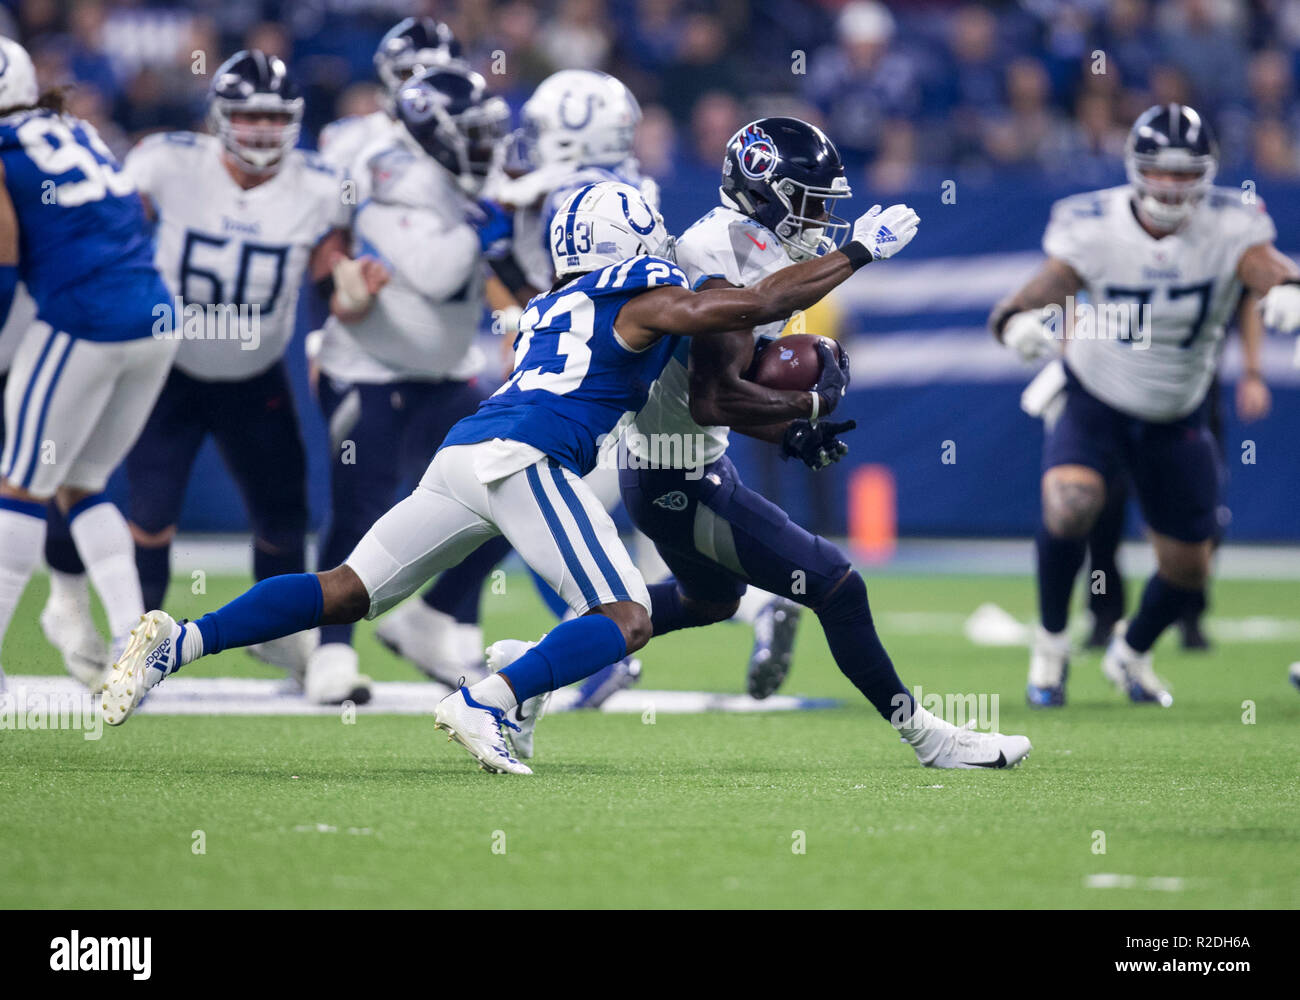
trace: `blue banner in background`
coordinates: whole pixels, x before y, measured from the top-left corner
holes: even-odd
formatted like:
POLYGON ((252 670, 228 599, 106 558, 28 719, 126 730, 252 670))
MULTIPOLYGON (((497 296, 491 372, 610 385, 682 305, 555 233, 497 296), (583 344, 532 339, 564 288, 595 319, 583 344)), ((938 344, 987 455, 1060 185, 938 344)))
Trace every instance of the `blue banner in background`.
MULTIPOLYGON (((733 434, 732 454, 747 482, 783 506, 800 522, 829 535, 845 535, 848 475, 857 462, 887 465, 896 481, 899 533, 916 536, 1027 536, 1037 524, 1041 425, 1020 411, 1019 395, 1033 374, 992 341, 983 325, 991 305, 1041 262, 1039 244, 1052 202, 1078 190, 1003 179, 994 185, 958 180, 955 187, 853 198, 856 211, 876 201, 911 203, 922 217, 921 233, 898 260, 864 269, 834 295, 843 326, 839 332, 853 358, 854 388, 836 413, 858 421, 848 460, 816 475, 799 464, 781 461, 771 447, 733 434), (952 462, 943 461, 946 441, 952 462)), ((1295 346, 1291 338, 1269 337, 1264 368, 1274 393, 1274 411, 1267 420, 1243 427, 1234 416, 1233 393, 1239 361, 1235 343, 1230 343, 1224 361, 1225 456, 1228 473, 1229 539, 1237 541, 1300 540, 1300 372, 1289 363, 1295 346), (1253 442, 1253 465, 1242 461, 1253 442)), ((245 531, 248 517, 210 442, 196 462, 180 526, 186 531, 245 531)), ((311 324, 304 319, 288 357, 308 452, 312 523, 317 529, 328 514, 327 433, 308 386, 301 337, 311 324)), ((716 203, 716 174, 702 170, 663 182, 664 213, 671 228, 678 233, 716 203)), ((1278 226, 1280 247, 1295 256, 1300 247, 1300 187, 1259 184, 1259 192, 1278 226)), ((497 342, 489 343, 489 379, 494 379, 497 342)), ((119 472, 112 487, 116 500, 125 496, 119 472)), ((1140 519, 1130 516, 1132 530, 1140 529, 1140 519)))

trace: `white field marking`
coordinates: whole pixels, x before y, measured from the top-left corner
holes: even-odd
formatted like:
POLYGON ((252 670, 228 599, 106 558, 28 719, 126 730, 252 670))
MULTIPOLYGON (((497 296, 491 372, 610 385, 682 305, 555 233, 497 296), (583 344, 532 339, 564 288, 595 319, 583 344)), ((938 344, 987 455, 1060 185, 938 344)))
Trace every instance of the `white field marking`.
MULTIPOLYGON (((338 716, 340 707, 310 704, 285 680, 250 678, 188 678, 176 675, 150 692, 135 714, 151 715, 299 715, 338 716)), ((639 715, 652 706, 656 713, 679 714, 793 711, 832 707, 840 703, 832 699, 809 699, 777 695, 761 701, 742 695, 706 692, 629 689, 615 694, 601 707, 603 712, 639 715)), ((429 715, 451 689, 435 682, 375 682, 371 702, 354 710, 360 715, 429 715)), ((14 676, 9 682, 26 686, 30 691, 59 696, 85 690, 74 679, 64 676, 14 676)), ((571 688, 556 692, 549 712, 566 710, 577 697, 576 689, 571 688)))
POLYGON ((1131 889, 1136 888, 1154 891, 1177 892, 1182 891, 1185 886, 1184 879, 1180 877, 1141 877, 1129 874, 1099 873, 1084 877, 1084 887, 1095 889, 1131 889))
MULTIPOLYGON (((1000 606, 990 602, 982 605, 964 620, 961 627, 967 638, 976 645, 995 647, 1023 647, 1031 643, 1033 631, 1031 624, 1022 623, 1000 606)), ((1238 619, 1211 617, 1206 620, 1206 629, 1212 638, 1229 643, 1274 642, 1300 640, 1300 619, 1283 619, 1266 616, 1252 616, 1238 619)), ((1086 626, 1076 621, 1075 636, 1086 633, 1086 626)), ((887 615, 882 613, 882 631, 886 631, 887 615)))

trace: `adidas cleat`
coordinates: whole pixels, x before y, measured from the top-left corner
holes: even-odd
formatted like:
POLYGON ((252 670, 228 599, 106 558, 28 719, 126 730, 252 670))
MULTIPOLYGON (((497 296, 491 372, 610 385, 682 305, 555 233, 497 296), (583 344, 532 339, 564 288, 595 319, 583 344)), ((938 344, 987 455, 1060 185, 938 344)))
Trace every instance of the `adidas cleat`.
POLYGON ((435 711, 435 728, 445 731, 477 760, 483 769, 492 773, 533 774, 530 768, 511 756, 502 731, 502 724, 512 729, 518 728, 506 718, 501 710, 482 705, 473 700, 467 688, 461 687, 439 703, 435 711))
POLYGON ((747 692, 755 699, 765 699, 777 691, 785 680, 791 667, 795 640, 802 609, 800 605, 784 597, 773 597, 760 611, 754 621, 754 643, 747 671, 747 692))
POLYGON ((140 623, 132 630, 121 655, 116 658, 103 685, 101 710, 104 721, 110 725, 121 725, 138 706, 148 690, 178 668, 182 628, 169 615, 161 611, 151 611, 141 617, 140 623))

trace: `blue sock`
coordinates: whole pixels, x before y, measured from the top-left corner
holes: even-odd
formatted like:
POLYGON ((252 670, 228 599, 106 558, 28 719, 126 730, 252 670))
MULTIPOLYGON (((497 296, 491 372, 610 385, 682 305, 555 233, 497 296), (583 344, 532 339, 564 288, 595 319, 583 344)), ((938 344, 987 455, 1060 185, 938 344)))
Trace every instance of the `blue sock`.
POLYGON ((899 677, 876 632, 868 601, 865 583, 857 572, 853 572, 834 592, 817 612, 831 652, 842 673, 865 695, 882 717, 893 723, 904 723, 910 719, 915 707, 914 699, 899 677))
POLYGON ((1188 590, 1173 585, 1154 574, 1145 587, 1137 613, 1129 623, 1124 639, 1135 652, 1142 653, 1148 652, 1164 629, 1188 612, 1199 612, 1205 608, 1205 589, 1188 590))
POLYGON ((1086 549, 1086 539, 1068 539, 1052 536, 1041 524, 1036 535, 1037 569, 1039 593, 1040 619, 1043 628, 1050 633, 1061 633, 1067 626, 1070 599, 1075 579, 1082 565, 1086 549))
POLYGON ((562 619, 569 609, 568 605, 541 576, 530 569, 538 594, 547 606, 556 617, 562 619))
POLYGON ((539 694, 557 689, 582 679, 627 655, 627 646, 621 630, 613 620, 602 614, 591 614, 557 624, 542 641, 501 672, 508 679, 519 703, 539 694))
POLYGON ((202 636, 204 655, 210 655, 229 648, 245 646, 289 635, 315 627, 319 624, 323 609, 323 594, 319 580, 315 574, 302 573, 271 577, 256 584, 242 595, 216 611, 205 615, 194 623, 202 636))

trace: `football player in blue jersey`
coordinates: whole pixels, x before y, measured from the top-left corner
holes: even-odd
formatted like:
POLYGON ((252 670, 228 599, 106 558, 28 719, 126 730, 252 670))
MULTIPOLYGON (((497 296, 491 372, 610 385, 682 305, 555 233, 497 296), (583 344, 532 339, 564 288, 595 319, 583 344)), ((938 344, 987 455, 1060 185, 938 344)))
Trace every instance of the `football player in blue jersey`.
POLYGON ((639 410, 677 344, 676 336, 698 336, 765 323, 811 305, 865 264, 890 255, 913 239, 919 220, 905 205, 863 215, 843 249, 783 270, 749 287, 690 292, 685 274, 670 260, 671 240, 658 213, 629 185, 608 181, 581 188, 565 203, 550 229, 557 281, 548 293, 533 300, 521 318, 513 376, 472 415, 453 427, 416 490, 380 518, 342 565, 326 572, 272 577, 196 623, 178 623, 161 610, 148 613, 104 686, 103 715, 108 724, 122 724, 149 688, 197 657, 334 622, 350 622, 384 613, 428 579, 500 533, 577 613, 500 672, 458 690, 438 705, 436 722, 492 772, 532 773, 510 754, 501 729, 507 711, 588 675, 644 645, 651 633, 649 596, 608 515, 581 478, 595 466, 599 440, 613 430, 626 412, 639 410))
POLYGON ((167 291, 152 262, 153 252, 137 190, 90 124, 62 112, 57 94, 39 100, 31 58, 17 42, 0 38, 0 154, 4 183, 0 198, 0 313, 4 313, 20 279, 36 303, 36 316, 17 348, 5 391, 6 440, 0 466, 0 638, 38 560, 46 532, 46 504, 52 497, 68 520, 75 545, 104 606, 117 649, 144 610, 127 522, 103 492, 107 479, 135 441, 162 386, 175 351, 167 291))
MULTIPOLYGON (((744 484, 726 453, 731 428, 776 445, 783 455, 819 469, 842 457, 847 448, 838 436, 854 424, 821 419, 835 407, 847 383, 847 356, 841 353, 844 374, 829 346, 822 346, 824 376, 813 391, 774 390, 744 378, 759 336, 778 334, 789 318, 783 314, 768 324, 680 343, 624 437, 630 460, 620 470, 623 501, 634 525, 652 539, 674 576, 649 588, 654 635, 729 619, 749 585, 810 609, 818 617, 837 666, 911 746, 922 765, 941 768, 1013 767, 1030 749, 1025 737, 976 732, 955 726, 917 705, 897 674, 875 628, 864 581, 841 550, 795 523, 786 512, 744 484), (697 441, 691 467, 669 467, 656 459, 670 442, 697 441)), ((795 118, 773 117, 752 122, 733 135, 724 154, 720 192, 722 203, 689 228, 677 241, 676 261, 696 288, 707 290, 753 285, 834 250, 849 227, 831 213, 834 205, 851 195, 840 153, 820 129, 795 118)), ((788 665, 768 657, 750 677, 750 691, 764 697, 778 686, 788 665)), ((520 734, 511 737, 519 756, 531 756, 531 736, 537 713, 526 711, 520 734)), ((505 639, 489 650, 489 664, 507 663, 528 645, 505 639)))

